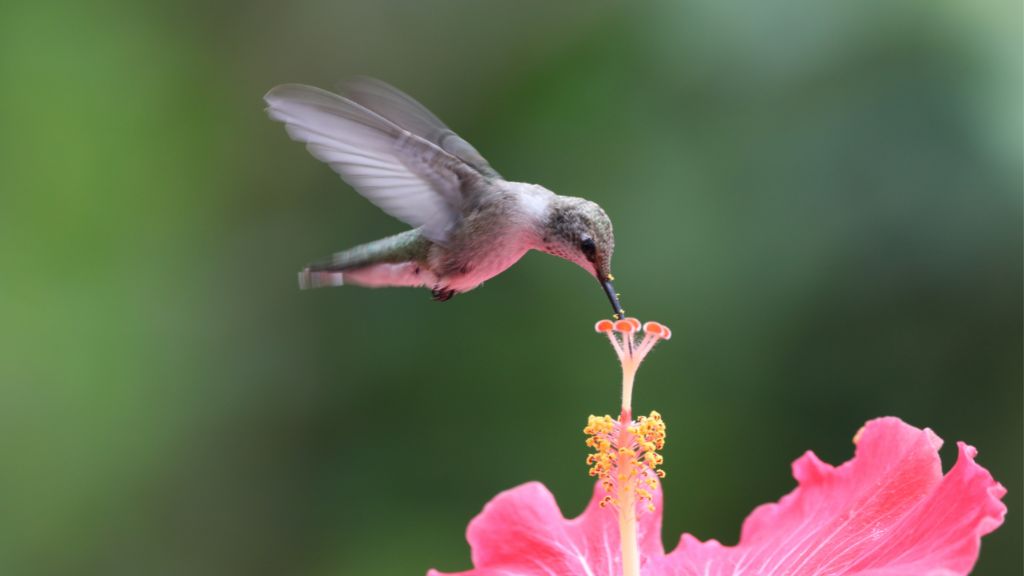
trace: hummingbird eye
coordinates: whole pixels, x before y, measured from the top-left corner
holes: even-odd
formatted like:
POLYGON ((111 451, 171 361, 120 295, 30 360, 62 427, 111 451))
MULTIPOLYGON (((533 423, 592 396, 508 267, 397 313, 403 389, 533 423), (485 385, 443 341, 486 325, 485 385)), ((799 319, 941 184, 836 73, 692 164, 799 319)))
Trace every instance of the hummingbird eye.
POLYGON ((580 250, 589 261, 593 262, 596 257, 596 246, 592 238, 584 237, 581 241, 580 246, 580 250))

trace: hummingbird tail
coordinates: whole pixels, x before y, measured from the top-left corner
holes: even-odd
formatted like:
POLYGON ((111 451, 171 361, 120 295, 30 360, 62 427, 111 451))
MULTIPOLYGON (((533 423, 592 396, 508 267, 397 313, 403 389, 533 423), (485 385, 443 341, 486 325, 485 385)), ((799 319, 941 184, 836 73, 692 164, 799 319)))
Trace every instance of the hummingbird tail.
POLYGON ((416 262, 403 262, 401 263, 380 263, 362 267, 348 268, 343 271, 337 270, 319 270, 314 266, 308 267, 299 272, 298 277, 299 286, 301 290, 349 285, 357 285, 367 287, 402 286, 421 286, 436 283, 436 277, 416 262))
POLYGON ((300 289, 355 285, 372 287, 385 286, 422 286, 436 280, 423 263, 432 243, 421 235, 417 228, 336 253, 323 260, 311 263, 298 274, 300 289))
POLYGON ((298 273, 298 281, 300 290, 306 290, 324 287, 342 286, 345 284, 344 277, 344 273, 339 271, 320 271, 312 270, 308 267, 298 273))

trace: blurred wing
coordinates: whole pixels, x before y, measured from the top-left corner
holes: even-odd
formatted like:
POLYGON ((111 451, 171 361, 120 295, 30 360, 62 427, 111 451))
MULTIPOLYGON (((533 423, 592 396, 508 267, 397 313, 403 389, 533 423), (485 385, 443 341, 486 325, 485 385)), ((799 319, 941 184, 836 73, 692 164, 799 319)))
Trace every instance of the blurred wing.
POLYGON ((424 106, 408 95, 383 81, 366 77, 358 77, 341 84, 342 92, 346 97, 385 118, 402 128, 423 138, 463 161, 483 175, 492 178, 502 178, 469 142, 460 137, 424 106))
POLYGON ((326 163, 357 191, 387 213, 421 230, 426 237, 437 242, 444 242, 450 229, 459 217, 462 201, 461 180, 477 173, 450 153, 351 100, 314 87, 288 83, 274 88, 264 98, 268 105, 267 111, 272 119, 285 123, 287 132, 295 140, 306 143, 307 149, 317 158, 326 163))

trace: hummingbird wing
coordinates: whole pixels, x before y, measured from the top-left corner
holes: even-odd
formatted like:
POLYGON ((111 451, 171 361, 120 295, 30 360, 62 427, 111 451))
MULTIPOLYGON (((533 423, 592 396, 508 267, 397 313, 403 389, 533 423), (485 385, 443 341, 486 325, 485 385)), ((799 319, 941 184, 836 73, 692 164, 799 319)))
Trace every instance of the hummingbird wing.
POLYGON ((502 177, 472 145, 449 128, 427 108, 406 93, 380 80, 368 77, 355 77, 341 84, 341 91, 344 96, 389 120, 404 129, 429 141, 465 162, 482 174, 492 178, 502 177))
POLYGON ((481 179, 482 175, 469 164, 433 143, 352 100, 311 86, 288 84, 274 87, 263 97, 268 105, 267 111, 272 119, 285 123, 287 132, 295 140, 304 142, 313 156, 325 162, 357 191, 387 213, 419 229, 430 240, 443 244, 461 213, 464 183, 481 179))

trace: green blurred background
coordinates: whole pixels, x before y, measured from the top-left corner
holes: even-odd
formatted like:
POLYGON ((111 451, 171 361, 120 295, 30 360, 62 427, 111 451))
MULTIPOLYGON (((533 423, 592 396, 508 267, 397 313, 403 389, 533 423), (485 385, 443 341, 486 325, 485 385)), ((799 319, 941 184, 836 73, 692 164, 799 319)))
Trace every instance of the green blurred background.
POLYGON ((616 410, 617 368, 607 342, 591 331, 608 306, 594 281, 565 262, 534 254, 478 291, 436 305, 426 291, 345 289, 299 293, 294 273, 309 260, 403 229, 347 187, 264 116, 261 95, 275 84, 293 81, 329 87, 351 74, 377 75, 418 97, 478 148, 504 175, 601 202, 616 223, 618 284, 629 313, 672 325, 676 338, 657 349, 640 373, 634 406, 662 411, 669 425, 664 539, 671 549, 684 531, 734 544, 746 513, 792 489, 789 463, 808 448, 834 464, 852 456, 851 437, 867 418, 892 414, 942 435, 947 467, 958 439, 979 447, 979 461, 1009 488, 1007 523, 984 541, 976 575, 1022 574, 1022 181, 1021 4, 1010 0, 683 2, 526 1, 58 2, 13 1, 0 6, 0 573, 7 575, 396 575, 469 568, 464 527, 493 494, 528 480, 543 480, 569 515, 578 514, 591 494, 581 430, 587 415, 616 410))

